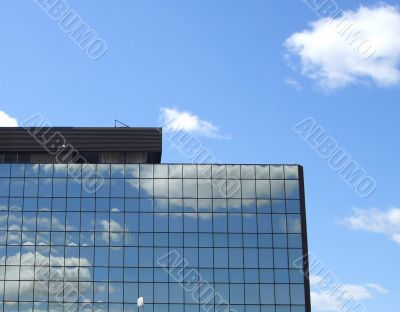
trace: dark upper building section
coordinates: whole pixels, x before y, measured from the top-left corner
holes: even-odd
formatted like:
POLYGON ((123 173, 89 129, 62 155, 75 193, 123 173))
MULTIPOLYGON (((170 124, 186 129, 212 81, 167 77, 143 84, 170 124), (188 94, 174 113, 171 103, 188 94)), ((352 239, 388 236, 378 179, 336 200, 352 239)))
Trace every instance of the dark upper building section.
POLYGON ((123 128, 117 127, 113 128, 97 127, 55 127, 51 128, 45 127, 41 128, 3 127, 0 131, 0 163, 160 163, 162 151, 162 128, 123 128))

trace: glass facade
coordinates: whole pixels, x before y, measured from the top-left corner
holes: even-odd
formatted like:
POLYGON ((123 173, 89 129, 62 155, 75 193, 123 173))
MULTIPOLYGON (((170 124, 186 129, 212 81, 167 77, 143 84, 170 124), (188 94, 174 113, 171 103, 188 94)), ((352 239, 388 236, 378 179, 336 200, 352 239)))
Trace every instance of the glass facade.
POLYGON ((222 312, 227 307, 233 312, 307 312, 307 285, 301 269, 294 262, 306 253, 304 202, 302 187, 301 167, 293 165, 264 165, 96 164, 0 164, 0 311, 137 311, 136 301, 139 296, 144 296, 145 312, 222 312))

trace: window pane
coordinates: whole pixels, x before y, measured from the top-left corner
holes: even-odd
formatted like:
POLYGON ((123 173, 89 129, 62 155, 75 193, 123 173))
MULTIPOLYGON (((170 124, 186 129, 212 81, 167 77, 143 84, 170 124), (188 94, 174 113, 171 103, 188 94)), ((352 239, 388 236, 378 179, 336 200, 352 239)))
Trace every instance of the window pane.
POLYGON ((110 165, 108 164, 97 164, 97 166, 96 168, 98 177, 104 179, 109 179, 110 177, 110 165))
POLYGON ((275 249, 274 252, 274 267, 277 268, 288 268, 288 253, 286 249, 275 249))
POLYGON ((52 177, 53 175, 53 165, 51 164, 41 164, 39 170, 39 177, 52 177))
POLYGON ((258 214, 257 217, 258 224, 258 228, 257 228, 259 233, 272 233, 272 229, 271 214, 258 214))
POLYGON ((270 198, 270 181, 268 180, 256 180, 256 188, 257 198, 262 199, 266 199, 270 198))
POLYGON ((270 179, 284 179, 284 173, 283 166, 281 165, 271 165, 270 168, 270 179))
POLYGON ((242 215, 237 213, 229 213, 228 216, 228 224, 229 232, 242 232, 242 215))
POLYGON ((198 182, 198 197, 201 198, 212 198, 211 193, 211 180, 207 179, 199 179, 198 182))
POLYGON ((196 232, 198 231, 197 222, 197 213, 184 213, 184 231, 187 232, 196 232))
POLYGON ((243 214, 243 232, 246 233, 257 233, 257 215, 255 214, 243 214))
POLYGON ((169 197, 172 198, 182 198, 182 180, 178 179, 172 179, 170 180, 169 181, 169 197))
POLYGON ((246 284, 245 287, 245 303, 250 304, 259 304, 259 288, 258 284, 246 284))
POLYGON ((294 304, 305 304, 304 286, 302 285, 291 284, 290 287, 290 293, 291 303, 294 304))
POLYGON ((285 182, 285 186, 286 198, 289 199, 299 199, 299 185, 298 180, 286 180, 285 182))
POLYGON ((195 165, 183 165, 183 178, 192 178, 196 179, 197 177, 197 166, 195 165))
POLYGON ((153 177, 153 165, 144 164, 140 164, 140 178, 147 178, 152 179, 153 177))
POLYGON ((244 300, 244 285, 240 284, 230 284, 230 289, 231 303, 234 304, 243 304, 244 300))
POLYGON ((124 195, 124 180, 122 179, 111 179, 111 196, 116 197, 123 197, 124 195))
POLYGON ((159 164, 155 164, 154 167, 154 178, 156 179, 161 178, 165 179, 168 178, 168 165, 159 164))
POLYGON ((55 164, 54 167, 54 177, 58 177, 62 178, 63 177, 67 177, 67 165, 65 164, 55 164))
POLYGON ((285 233, 287 232, 286 227, 286 215, 284 214, 274 214, 272 215, 273 225, 273 232, 276 233, 285 233))
POLYGON ((243 198, 255 198, 255 180, 242 180, 241 183, 242 190, 242 194, 243 198))
POLYGON ((269 166, 267 165, 256 165, 256 178, 259 179, 269 179, 269 166))
POLYGON ((260 284, 260 294, 261 304, 274 304, 275 302, 275 294, 274 285, 266 284, 260 284))
POLYGON ((289 285, 286 284, 282 285, 277 284, 276 283, 275 288, 276 304, 290 304, 289 291, 289 285))
POLYGON ((153 180, 151 179, 141 179, 140 182, 140 197, 153 197, 153 180))
POLYGON ((291 233, 301 233, 301 221, 300 214, 288 214, 287 217, 287 222, 288 232, 291 233))
POLYGON ((98 197, 109 197, 110 195, 110 183, 111 185, 110 179, 97 179, 96 184, 96 190, 97 188, 96 195, 98 197))
POLYGON ((166 213, 157 213, 155 214, 154 215, 154 231, 157 232, 168 232, 168 214, 166 213))
POLYGON ((125 177, 128 178, 139 178, 139 165, 133 164, 125 164, 125 177))
POLYGON ((255 248, 245 248, 244 251, 244 267, 247 268, 257 268, 258 266, 258 250, 255 248))
POLYGON ((17 197, 22 197, 23 195, 24 183, 24 179, 22 178, 11 178, 10 191, 10 196, 17 197))
POLYGON ((12 164, 11 167, 11 177, 24 177, 25 165, 23 164, 12 164))
POLYGON ((168 198, 168 180, 166 179, 155 179, 154 182, 154 197, 163 198, 168 198))
POLYGON ((169 165, 169 178, 182 178, 182 165, 169 165))
POLYGON ((243 249, 241 248, 230 248, 229 251, 229 263, 231 268, 243 268, 243 249))
POLYGON ((126 179, 125 182, 125 196, 128 197, 138 197, 139 195, 139 180, 137 179, 126 179))
POLYGON ((58 197, 65 197, 67 188, 66 186, 67 182, 67 180, 62 178, 58 178, 53 180, 53 196, 58 197))
POLYGON ((11 168, 10 164, 0 164, 0 177, 10 177, 10 172, 11 168))
POLYGON ((169 231, 172 232, 182 232, 183 230, 183 214, 181 213, 174 213, 176 214, 170 213, 169 216, 169 231))
POLYGON ((9 191, 10 179, 8 178, 0 178, 0 196, 7 196, 9 195, 9 191))
POLYGON ((227 171, 227 179, 231 179, 236 180, 240 179, 240 165, 226 165, 227 171))
POLYGON ((259 252, 259 267, 262 268, 272 268, 273 266, 273 254, 272 249, 260 249, 259 252))
POLYGON ((122 164, 111 164, 111 178, 123 178, 124 176, 124 165, 122 164))
POLYGON ((183 182, 183 197, 186 198, 196 198, 197 196, 197 180, 195 179, 184 179, 183 182))
POLYGON ((241 168, 241 178, 244 179, 255 179, 255 169, 253 165, 242 165, 241 168))
POLYGON ((39 179, 39 196, 42 197, 51 197, 52 195, 52 179, 48 178, 43 178, 39 179))
POLYGON ((299 167, 297 166, 291 165, 287 165, 284 167, 285 175, 285 179, 298 179, 298 173, 299 167))
POLYGON ((271 198, 274 199, 285 199, 285 195, 284 180, 271 180, 271 198))

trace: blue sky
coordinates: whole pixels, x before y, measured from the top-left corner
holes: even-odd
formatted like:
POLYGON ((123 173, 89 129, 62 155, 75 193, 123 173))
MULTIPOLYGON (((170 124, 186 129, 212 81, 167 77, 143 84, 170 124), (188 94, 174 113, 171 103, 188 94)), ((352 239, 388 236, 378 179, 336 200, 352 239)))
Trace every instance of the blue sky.
MULTIPOLYGON (((131 126, 157 126, 169 116, 174 116, 183 128, 194 136, 223 163, 297 163, 304 166, 306 187, 309 248, 343 284, 348 285, 370 312, 399 312, 398 264, 400 255, 400 205, 395 165, 400 155, 398 144, 400 79, 399 70, 400 51, 399 30, 400 11, 396 7, 397 1, 339 1, 335 2, 370 44, 373 54, 368 60, 357 54, 344 38, 336 36, 315 9, 320 1, 283 0, 279 1, 244 0, 197 1, 191 0, 143 1, 67 0, 69 4, 108 46, 106 53, 97 60, 90 58, 35 1, 0 1, 0 99, 0 122, 4 125, 14 124, 6 115, 18 120, 19 124, 34 114, 40 113, 52 126, 113 126, 115 118, 131 126), (311 117, 376 181, 376 189, 369 197, 361 197, 293 130, 293 126, 311 117)), ((165 140, 163 162, 191 162, 165 140)), ((314 288, 315 311, 321 310, 324 302, 333 312, 335 308, 317 284, 314 288)))

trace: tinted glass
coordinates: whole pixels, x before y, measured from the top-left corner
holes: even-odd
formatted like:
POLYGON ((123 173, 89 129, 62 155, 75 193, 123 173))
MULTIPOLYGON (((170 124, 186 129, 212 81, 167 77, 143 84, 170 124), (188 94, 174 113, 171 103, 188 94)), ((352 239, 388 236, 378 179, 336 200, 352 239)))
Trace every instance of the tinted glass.
POLYGON ((238 312, 306 312, 304 277, 296 266, 303 253, 303 232, 299 174, 298 166, 264 165, 134 165, 104 165, 0 164, 0 285, 7 285, 0 293, 0 309, 6 311, 58 311, 69 309, 87 311, 137 311, 136 299, 144 295, 147 312, 169 311, 190 312, 215 311, 229 303, 231 308, 238 312), (210 301, 207 290, 215 294, 210 301), (61 301, 57 290, 61 289, 61 301))

